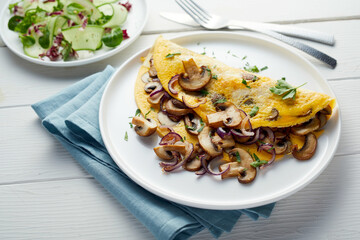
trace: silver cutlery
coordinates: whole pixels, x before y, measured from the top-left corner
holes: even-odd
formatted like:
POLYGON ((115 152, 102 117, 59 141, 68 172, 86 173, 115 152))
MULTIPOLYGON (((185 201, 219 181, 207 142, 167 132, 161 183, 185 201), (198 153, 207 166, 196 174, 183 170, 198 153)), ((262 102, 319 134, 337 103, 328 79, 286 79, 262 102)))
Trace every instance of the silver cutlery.
MULTIPOLYGON (((240 25, 245 29, 261 33, 276 39, 294 47, 304 52, 325 63, 334 68, 335 68, 337 64, 337 60, 324 53, 314 48, 285 35, 275 32, 253 24, 254 25, 240 25)), ((224 28, 226 26, 228 26, 229 21, 225 18, 211 14, 205 10, 197 4, 191 0, 175 0, 180 7, 199 24, 204 27, 212 30, 224 28)))
MULTIPOLYGON (((229 23, 223 28, 234 29, 243 29, 245 28, 240 26, 255 26, 274 31, 285 35, 317 42, 332 46, 336 43, 333 35, 331 34, 321 32, 307 29, 290 26, 268 23, 263 23, 243 21, 233 20, 229 20, 229 23)), ((160 12, 159 14, 164 18, 171 21, 182 24, 194 27, 200 27, 201 25, 194 21, 189 15, 180 13, 170 12, 160 12)))

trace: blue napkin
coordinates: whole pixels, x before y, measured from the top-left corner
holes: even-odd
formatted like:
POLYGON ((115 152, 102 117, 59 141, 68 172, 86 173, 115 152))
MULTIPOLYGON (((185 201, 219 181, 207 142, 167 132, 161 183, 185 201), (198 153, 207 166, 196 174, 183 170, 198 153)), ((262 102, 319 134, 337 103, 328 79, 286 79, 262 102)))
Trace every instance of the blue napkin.
POLYGON ((238 210, 212 210, 200 209, 177 204, 159 197, 145 190, 136 184, 121 171, 110 157, 103 143, 99 129, 98 114, 100 101, 107 82, 115 70, 109 65, 104 71, 88 77, 65 89, 56 95, 32 105, 32 107, 40 118, 44 127, 57 138, 60 142, 80 164, 84 168, 98 181, 124 206, 144 225, 148 228, 157 239, 186 239, 206 228, 217 238, 224 232, 229 232, 243 213, 255 220, 261 217, 268 218, 275 204, 270 204, 257 208, 238 210))

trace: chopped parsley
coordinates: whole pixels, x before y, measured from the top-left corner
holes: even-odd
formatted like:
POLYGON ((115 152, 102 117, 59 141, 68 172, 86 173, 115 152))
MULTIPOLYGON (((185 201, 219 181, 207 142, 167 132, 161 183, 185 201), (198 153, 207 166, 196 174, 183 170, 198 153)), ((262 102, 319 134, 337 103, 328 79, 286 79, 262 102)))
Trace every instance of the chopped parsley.
POLYGON ((249 115, 252 117, 255 116, 258 112, 259 111, 259 107, 255 106, 254 106, 250 112, 249 111, 249 115))
POLYGON ((227 102, 227 99, 226 98, 223 98, 219 99, 213 103, 216 104, 223 103, 227 102))
POLYGON ((216 75, 212 75, 212 79, 218 80, 218 76, 216 75))
POLYGON ((144 117, 145 117, 146 120, 148 114, 152 111, 156 111, 155 110, 152 106, 149 111, 146 113, 144 117))
POLYGON ((242 59, 243 60, 245 60, 247 58, 246 54, 242 59))
POLYGON ((205 97, 206 96, 210 93, 205 89, 202 89, 199 91, 201 95, 205 97))
POLYGON ((192 131, 196 130, 196 127, 185 125, 186 128, 192 131))
POLYGON ((267 163, 269 161, 264 160, 260 160, 258 156, 254 153, 253 154, 253 158, 256 160, 250 164, 251 166, 256 168, 262 165, 267 163))
POLYGON ((268 68, 268 66, 264 66, 264 67, 259 70, 262 71, 269 69, 268 68))
POLYGON ((181 55, 181 53, 177 52, 179 53, 170 53, 166 55, 166 58, 172 58, 176 55, 181 55))
POLYGON ((133 128, 133 124, 130 122, 129 121, 130 128, 133 128))
POLYGON ((126 130, 124 140, 127 141, 128 141, 128 134, 126 130))
POLYGON ((236 151, 235 153, 236 161, 240 163, 241 162, 241 158, 239 152, 236 151))
POLYGON ((201 54, 202 55, 206 55, 206 47, 203 47, 203 51, 204 50, 201 54))
POLYGON ((250 66, 248 62, 244 68, 244 70, 248 71, 249 72, 258 73, 260 72, 259 68, 255 65, 254 66, 250 66))
POLYGON ((137 109, 135 113, 135 116, 140 116, 141 111, 139 110, 141 109, 137 109))
POLYGON ((290 84, 286 82, 285 78, 281 78, 283 79, 277 80, 277 85, 276 83, 275 87, 271 87, 269 90, 273 93, 282 97, 283 100, 289 99, 293 98, 291 99, 295 100, 296 94, 296 89, 306 84, 306 83, 303 84, 297 87, 294 87, 290 85, 290 84))
POLYGON ((205 125, 202 119, 200 119, 200 123, 201 127, 196 131, 200 133, 202 131, 205 126, 205 125))
POLYGON ((251 87, 247 85, 247 82, 244 78, 242 81, 242 85, 243 84, 248 88, 250 89, 251 87))

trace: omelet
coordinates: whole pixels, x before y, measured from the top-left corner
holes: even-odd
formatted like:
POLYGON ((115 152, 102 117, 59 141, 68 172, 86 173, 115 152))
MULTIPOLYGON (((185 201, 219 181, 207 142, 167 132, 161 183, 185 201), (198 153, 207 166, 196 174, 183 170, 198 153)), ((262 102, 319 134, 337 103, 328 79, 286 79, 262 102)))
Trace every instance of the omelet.
POLYGON ((173 76, 184 72, 183 62, 192 58, 198 66, 206 66, 208 71, 210 71, 213 77, 209 83, 205 86, 207 102, 194 110, 202 119, 206 119, 206 115, 217 112, 213 103, 212 98, 219 95, 223 96, 227 101, 231 102, 241 109, 248 113, 256 106, 258 110, 256 114, 250 120, 253 128, 264 127, 288 127, 303 123, 311 119, 321 110, 329 105, 334 106, 336 100, 325 94, 312 91, 301 88, 296 89, 296 97, 292 99, 283 100, 282 97, 273 93, 269 90, 277 85, 277 81, 263 76, 240 69, 231 67, 211 57, 199 54, 178 45, 160 36, 156 41, 153 50, 153 54, 154 64, 158 74, 160 81, 167 92, 173 97, 181 101, 184 96, 190 102, 195 103, 200 96, 194 96, 194 92, 186 92, 178 85, 174 87, 179 93, 176 96, 169 91, 168 84, 173 76), (170 58, 165 56, 176 53, 170 58))

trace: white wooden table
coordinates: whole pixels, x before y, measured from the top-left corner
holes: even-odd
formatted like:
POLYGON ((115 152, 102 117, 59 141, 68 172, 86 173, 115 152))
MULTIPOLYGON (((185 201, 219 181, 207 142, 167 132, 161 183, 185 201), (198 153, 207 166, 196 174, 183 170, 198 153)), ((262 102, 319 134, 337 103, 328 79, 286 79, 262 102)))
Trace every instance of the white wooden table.
MULTIPOLYGON (((109 64, 118 67, 129 57, 140 49, 150 45, 159 34, 170 37, 182 32, 197 31, 202 29, 188 27, 173 23, 161 18, 158 11, 182 11, 173 0, 153 0, 149 2, 150 18, 141 37, 130 47, 118 55, 104 61, 86 66, 69 68, 50 68, 29 63, 16 56, 5 46, 0 47, 0 239, 126 239, 130 240, 153 239, 151 233, 143 226, 123 207, 70 157, 57 141, 44 130, 30 105, 51 95, 85 77, 102 69, 109 64)), ((277 0, 267 1, 255 0, 251 1, 237 0, 219 1, 211 0, 197 0, 209 9, 228 16, 247 20, 293 24, 301 27, 333 33, 337 42, 335 47, 306 42, 338 59, 338 66, 334 71, 315 60, 308 58, 329 82, 337 96, 343 118, 342 133, 339 147, 333 160, 324 172, 313 182, 304 189, 293 195, 278 202, 270 218, 254 222, 243 215, 231 233, 225 234, 220 239, 360 239, 360 126, 360 1, 356 0, 331 1, 325 0, 307 0, 299 1, 277 0)), ((212 236, 204 230, 192 239, 208 239, 212 236)), ((3 0, 0 3, 0 8, 6 7, 3 0)))

